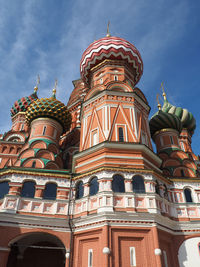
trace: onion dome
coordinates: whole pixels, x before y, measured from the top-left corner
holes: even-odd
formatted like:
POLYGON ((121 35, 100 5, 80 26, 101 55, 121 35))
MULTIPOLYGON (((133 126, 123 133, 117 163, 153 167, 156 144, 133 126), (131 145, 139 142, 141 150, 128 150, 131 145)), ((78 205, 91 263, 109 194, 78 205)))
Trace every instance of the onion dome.
POLYGON ((165 98, 164 103, 162 109, 162 111, 167 113, 176 115, 181 120, 183 128, 185 128, 192 134, 193 134, 196 127, 196 121, 194 117, 191 112, 190 112, 186 109, 180 108, 182 107, 178 107, 171 105, 165 98))
POLYGON ((49 98, 43 98, 35 100, 28 108, 26 112, 26 120, 29 125, 33 120, 37 118, 46 117, 51 118, 57 121, 63 126, 63 130, 65 131, 69 130, 71 122, 71 115, 67 109, 67 108, 63 103, 56 99, 55 94, 55 89, 53 92, 53 96, 49 98))
POLYGON ((20 99, 16 101, 15 102, 10 111, 11 111, 11 117, 15 116, 18 112, 26 112, 27 109, 30 104, 38 98, 37 95, 36 90, 34 93, 27 97, 23 97, 20 99))
POLYGON ((80 68, 81 76, 84 82, 88 83, 90 70, 95 66, 102 62, 106 59, 117 60, 123 60, 131 67, 133 74, 135 78, 135 84, 137 84, 141 77, 143 72, 143 62, 141 56, 139 52, 135 47, 135 46, 124 39, 117 37, 111 37, 108 35, 105 37, 93 42, 85 51, 82 56, 80 64, 80 68))
POLYGON ((180 133, 182 129, 182 125, 181 121, 179 117, 173 114, 168 113, 164 112, 161 110, 160 110, 154 115, 153 115, 149 123, 150 127, 151 136, 153 137, 154 134, 158 131, 163 129, 167 129, 168 128, 177 130, 180 133))

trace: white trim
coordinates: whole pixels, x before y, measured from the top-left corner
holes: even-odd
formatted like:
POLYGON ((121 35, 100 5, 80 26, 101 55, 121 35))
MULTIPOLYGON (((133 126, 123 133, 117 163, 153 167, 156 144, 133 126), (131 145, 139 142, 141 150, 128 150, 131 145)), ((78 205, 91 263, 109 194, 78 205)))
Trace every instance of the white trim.
POLYGON ((136 265, 136 258, 135 247, 131 247, 129 248, 130 250, 130 265, 131 267, 135 267, 136 265))

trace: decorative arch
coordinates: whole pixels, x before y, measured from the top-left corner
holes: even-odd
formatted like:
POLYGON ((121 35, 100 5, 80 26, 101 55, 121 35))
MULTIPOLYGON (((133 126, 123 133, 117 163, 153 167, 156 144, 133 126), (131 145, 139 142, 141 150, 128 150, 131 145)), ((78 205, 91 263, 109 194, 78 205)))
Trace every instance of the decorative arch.
POLYGON ((20 235, 13 239, 9 243, 9 247, 11 248, 8 259, 7 267, 19 266, 23 267, 27 266, 32 267, 38 266, 42 266, 55 267, 53 266, 61 267, 65 267, 65 257, 66 249, 62 241, 56 236, 48 233, 40 232, 31 232, 33 233, 28 233, 20 235))
POLYGON ((18 134, 13 134, 9 136, 6 138, 6 141, 20 142, 24 142, 25 140, 26 139, 22 136, 18 134))
POLYGON ((117 81, 113 81, 108 84, 106 89, 109 90, 117 91, 128 92, 133 92, 133 88, 131 86, 126 83, 119 81, 115 82, 117 81), (115 90, 116 89, 118 90, 115 90))

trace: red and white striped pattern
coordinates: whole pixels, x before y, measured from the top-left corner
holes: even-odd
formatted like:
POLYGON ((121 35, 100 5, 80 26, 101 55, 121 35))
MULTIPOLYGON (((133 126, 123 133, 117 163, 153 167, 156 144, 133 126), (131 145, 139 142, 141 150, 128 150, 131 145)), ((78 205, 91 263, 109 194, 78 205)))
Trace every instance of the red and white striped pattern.
POLYGON ((142 75, 143 71, 143 64, 141 56, 139 52, 132 44, 125 40, 121 38, 117 37, 106 37, 98 40, 92 43, 85 51, 82 56, 80 64, 80 70, 82 79, 87 83, 90 69, 104 60, 107 59, 125 60, 132 67, 134 72, 136 72, 135 81, 135 85, 139 81, 142 75))

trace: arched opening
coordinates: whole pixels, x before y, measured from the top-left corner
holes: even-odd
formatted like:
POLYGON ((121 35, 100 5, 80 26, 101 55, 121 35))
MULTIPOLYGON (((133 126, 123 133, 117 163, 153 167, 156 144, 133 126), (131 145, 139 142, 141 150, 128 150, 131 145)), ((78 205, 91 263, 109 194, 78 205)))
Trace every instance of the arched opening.
POLYGON ((89 192, 90 196, 96 195, 97 194, 99 190, 99 186, 98 179, 99 178, 95 177, 91 179, 89 185, 90 191, 89 192))
POLYGON ((21 197, 34 198, 35 192, 35 182, 33 181, 27 181, 23 183, 23 185, 21 193, 21 197))
POLYGON ((192 198, 191 191, 189 188, 185 188, 184 191, 185 201, 188 202, 193 202, 192 198))
POLYGON ((66 251, 65 247, 61 241, 56 236, 45 233, 30 233, 32 234, 27 234, 18 240, 10 244, 11 250, 8 259, 7 267, 34 267, 38 266, 49 267, 65 267, 65 255, 66 251))
POLYGON ((57 191, 57 184, 53 183, 47 183, 45 186, 44 192, 43 194, 43 198, 45 199, 54 200, 56 199, 57 191))
POLYGON ((113 176, 112 184, 112 188, 113 192, 115 192, 124 193, 125 191, 124 179, 121 175, 117 174, 113 176))
POLYGON ((160 187, 158 181, 156 179, 155 190, 156 194, 160 195, 160 187))
POLYGON ((76 186, 76 199, 79 199, 83 197, 84 191, 83 182, 81 181, 77 183, 76 186))
POLYGON ((142 177, 138 175, 136 175, 135 177, 134 175, 132 182, 133 192, 136 193, 145 193, 145 188, 144 181, 142 177))
POLYGON ((0 199, 4 198, 5 195, 8 194, 9 190, 9 182, 7 181, 3 181, 5 182, 0 182, 0 199))

